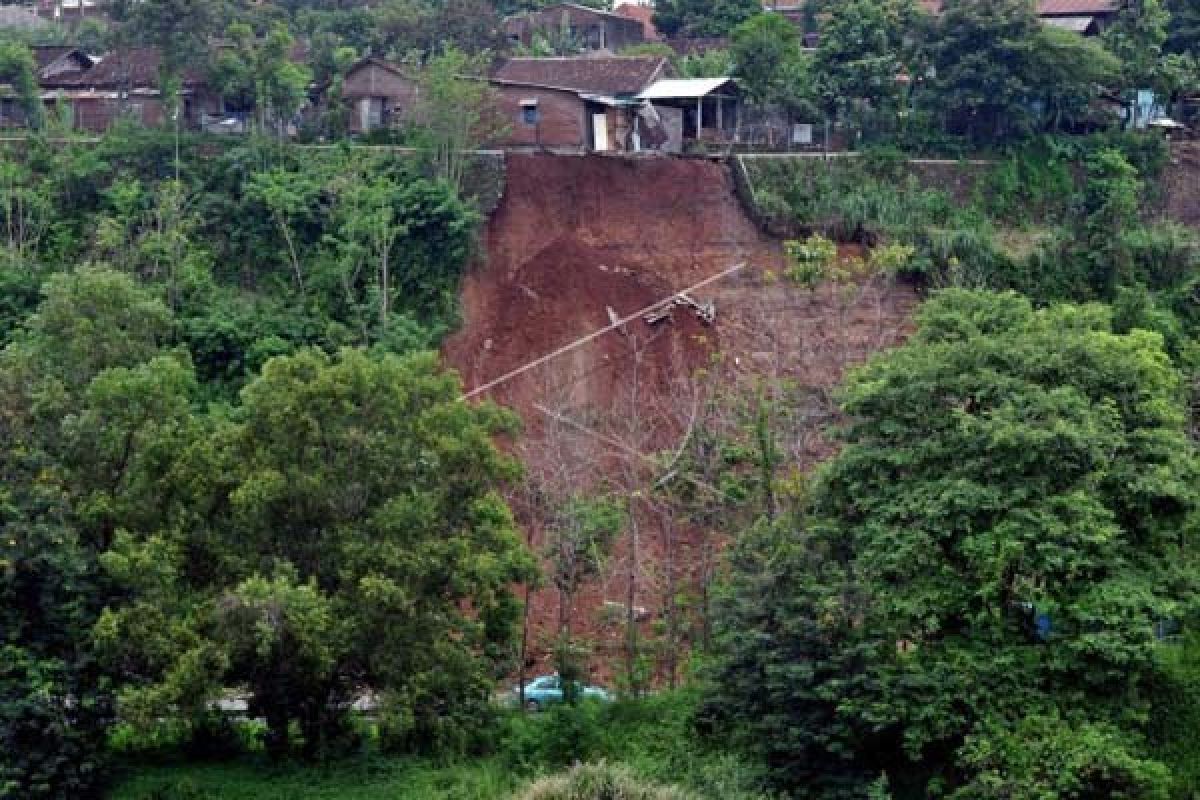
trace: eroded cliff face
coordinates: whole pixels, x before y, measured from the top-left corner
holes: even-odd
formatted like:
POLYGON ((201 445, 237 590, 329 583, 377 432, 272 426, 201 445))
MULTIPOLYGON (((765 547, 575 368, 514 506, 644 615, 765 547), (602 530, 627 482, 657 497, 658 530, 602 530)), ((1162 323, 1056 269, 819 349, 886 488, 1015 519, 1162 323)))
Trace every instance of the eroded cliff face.
POLYGON ((1174 143, 1171 149, 1171 159, 1163 174, 1164 211, 1169 218, 1200 231, 1200 141, 1174 143))
POLYGON ((741 263, 745 267, 690 294, 696 305, 677 305, 654 323, 640 316, 478 395, 515 409, 525 426, 511 446, 525 463, 531 485, 514 491, 511 499, 535 549, 546 555, 554 544, 546 524, 572 495, 600 490, 640 500, 601 575, 588 583, 571 608, 563 609, 553 583, 531 595, 531 667, 548 657, 550 642, 564 621, 595 644, 595 668, 602 679, 619 665, 625 616, 631 600, 648 636, 661 624, 669 597, 700 593, 712 561, 712 536, 656 508, 649 498, 664 454, 675 452, 694 423, 698 405, 716 389, 735 392, 760 380, 785 378, 814 406, 792 430, 786 446, 788 460, 801 469, 828 455, 829 445, 821 433, 833 410, 832 392, 847 368, 904 339, 917 298, 913 288, 884 279, 807 289, 781 279, 784 267, 781 243, 764 235, 743 212, 726 165, 701 160, 509 155, 505 194, 485 230, 486 261, 467 274, 463 290, 464 327, 445 345, 445 360, 460 372, 469 392, 741 263), (700 310, 711 305, 717 313, 712 321, 700 310))

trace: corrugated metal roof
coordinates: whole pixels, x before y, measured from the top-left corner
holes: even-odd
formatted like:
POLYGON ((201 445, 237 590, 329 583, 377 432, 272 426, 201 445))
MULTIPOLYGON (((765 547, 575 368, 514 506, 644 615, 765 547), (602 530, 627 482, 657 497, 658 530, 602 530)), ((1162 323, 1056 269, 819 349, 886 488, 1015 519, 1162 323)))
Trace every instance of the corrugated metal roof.
POLYGON ((698 98, 706 96, 731 83, 733 79, 727 78, 713 78, 709 79, 671 79, 658 81, 647 88, 637 96, 641 99, 653 100, 658 99, 677 99, 698 98))
POLYGON ((1045 24, 1078 33, 1083 33, 1087 31, 1095 21, 1095 17, 1091 16, 1063 16, 1059 17, 1050 17, 1045 20, 1045 24))

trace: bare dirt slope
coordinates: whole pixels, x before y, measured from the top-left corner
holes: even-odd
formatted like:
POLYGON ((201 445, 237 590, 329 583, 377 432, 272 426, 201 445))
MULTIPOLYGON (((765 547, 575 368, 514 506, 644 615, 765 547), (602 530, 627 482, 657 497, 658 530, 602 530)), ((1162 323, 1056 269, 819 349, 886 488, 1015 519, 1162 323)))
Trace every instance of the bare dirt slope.
POLYGON ((1171 160, 1164 172, 1163 180, 1165 188, 1166 212, 1169 217, 1183 224, 1200 230, 1200 141, 1177 142, 1172 146, 1171 160))
MULTIPOLYGON (((747 265, 741 272, 693 294, 696 301, 716 304, 716 323, 708 324, 689 308, 676 308, 670 320, 653 326, 639 319, 497 387, 484 395, 518 411, 526 427, 516 447, 535 485, 512 499, 536 549, 546 552, 546 522, 570 494, 599 485, 624 496, 638 495, 655 476, 639 453, 671 451, 679 444, 704 382, 737 386, 765 375, 785 375, 816 397, 818 407, 831 408, 829 394, 847 367, 904 338, 916 297, 911 288, 885 281, 805 289, 780 279, 784 266, 781 244, 763 235, 742 211, 726 166, 701 160, 513 155, 508 157, 506 193, 486 228, 486 262, 468 274, 463 291, 464 326, 446 345, 445 356, 471 390, 608 325, 613 315, 623 317, 741 262, 747 265)), ((699 532, 673 529, 648 513, 635 534, 627 530, 599 580, 592 581, 564 616, 596 644, 600 677, 610 674, 604 660, 621 649, 620 619, 610 613, 633 605, 643 609, 648 631, 660 617, 665 599, 696 578, 699 532)), ((544 660, 549 640, 560 623, 559 595, 550 586, 531 597, 534 658, 544 660)), ((805 467, 829 452, 819 430, 829 417, 819 414, 789 445, 791 459, 805 467)))

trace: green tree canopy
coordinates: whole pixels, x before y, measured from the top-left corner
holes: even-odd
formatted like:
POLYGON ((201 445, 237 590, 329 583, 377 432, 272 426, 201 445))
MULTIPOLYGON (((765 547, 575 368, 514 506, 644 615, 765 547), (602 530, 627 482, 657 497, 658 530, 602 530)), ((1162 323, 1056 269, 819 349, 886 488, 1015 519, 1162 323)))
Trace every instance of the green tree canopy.
POLYGON ((945 291, 925 305, 912 342, 854 374, 844 394, 844 449, 818 474, 808 517, 759 527, 739 546, 724 625, 716 706, 738 719, 787 785, 820 784, 828 797, 886 775, 916 795, 996 796, 999 786, 1072 787, 1070 797, 1161 797, 1166 776, 1141 752, 1139 733, 1148 702, 1147 681, 1157 670, 1156 625, 1186 617, 1196 601, 1196 571, 1189 554, 1195 523, 1197 462, 1185 428, 1180 382, 1156 334, 1136 330, 1117 336, 1103 307, 1060 306, 1036 312, 1018 295, 945 291), (1024 769, 1033 762, 1070 764, 1070 776, 1039 768, 1036 779, 1024 769))
POLYGON ((496 488, 517 469, 492 446, 491 436, 511 424, 507 415, 462 403, 456 379, 440 372, 434 354, 372 357, 349 349, 332 358, 311 350, 271 361, 245 391, 233 420, 215 422, 208 436, 180 452, 174 471, 180 503, 177 523, 149 536, 121 536, 104 562, 107 571, 132 597, 107 609, 98 626, 98 642, 109 664, 142 665, 141 680, 122 695, 126 708, 151 710, 164 703, 199 706, 222 686, 245 686, 252 692, 251 711, 267 719, 272 752, 288 751, 290 723, 299 723, 310 756, 337 745, 349 704, 368 687, 383 694, 386 741, 404 749, 462 746, 475 721, 486 713, 495 667, 508 654, 518 610, 508 587, 532 575, 533 563, 496 488))
POLYGON ((934 110, 941 114, 948 129, 969 135, 976 140, 996 140, 1028 132, 1034 125, 1032 104, 1036 77, 1033 70, 1037 39, 1041 26, 1032 4, 1023 0, 947 0, 930 46, 932 102, 934 110))
POLYGON ((116 526, 157 525, 164 447, 180 444, 180 415, 188 416, 186 396, 191 387, 186 367, 161 349, 172 335, 169 309, 125 275, 94 269, 52 277, 45 285, 41 306, 0 353, 0 512, 0 768, 0 795, 31 798, 98 797, 102 787, 105 726, 111 722, 111 702, 91 642, 91 629, 109 591, 98 570, 98 556, 110 545, 116 526))
POLYGON ((801 41, 795 25, 779 14, 758 14, 734 29, 730 54, 734 64, 734 75, 752 100, 760 104, 781 108, 787 112, 801 114, 812 113, 813 84, 809 72, 809 64, 801 49, 801 41))
POLYGON ((660 0, 655 7, 654 21, 657 28, 667 36, 705 37, 726 37, 739 25, 763 10, 760 0, 660 0))
POLYGON ((1167 8, 1171 14, 1166 45, 1168 52, 1200 58, 1200 0, 1168 0, 1167 8))
POLYGON ((43 121, 42 104, 38 88, 37 75, 37 66, 32 51, 26 46, 18 42, 0 41, 0 82, 10 84, 31 127, 36 128, 40 127, 43 121))
POLYGON ((828 12, 828 18, 822 27, 820 41, 814 61, 813 70, 822 102, 828 113, 859 120, 873 112, 894 111, 900 97, 900 79, 907 71, 909 57, 906 48, 915 26, 917 11, 912 0, 853 0, 835 4, 828 12))

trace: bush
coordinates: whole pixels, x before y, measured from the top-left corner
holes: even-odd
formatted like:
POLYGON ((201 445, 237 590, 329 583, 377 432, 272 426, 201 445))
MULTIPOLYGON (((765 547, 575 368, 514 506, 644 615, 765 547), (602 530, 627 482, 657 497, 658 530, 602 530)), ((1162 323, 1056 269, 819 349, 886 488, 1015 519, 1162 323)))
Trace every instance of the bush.
POLYGON ((1172 797, 1184 800, 1200 796, 1200 723, 1200 638, 1193 634, 1181 644, 1164 648, 1163 667, 1151 689, 1153 700, 1148 732, 1152 753, 1168 765, 1173 777, 1172 797))
POLYGON ((543 779, 536 783, 520 796, 521 800, 688 800, 691 796, 679 788, 656 786, 641 779, 627 768, 602 763, 577 767, 566 774, 543 779))
POLYGON ((517 771, 530 771, 545 766, 556 768, 608 755, 603 736, 605 709, 595 702, 583 702, 578 705, 556 705, 537 715, 514 714, 508 717, 500 735, 502 758, 517 771))

